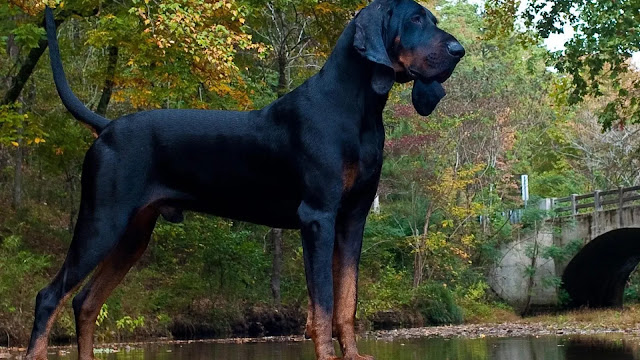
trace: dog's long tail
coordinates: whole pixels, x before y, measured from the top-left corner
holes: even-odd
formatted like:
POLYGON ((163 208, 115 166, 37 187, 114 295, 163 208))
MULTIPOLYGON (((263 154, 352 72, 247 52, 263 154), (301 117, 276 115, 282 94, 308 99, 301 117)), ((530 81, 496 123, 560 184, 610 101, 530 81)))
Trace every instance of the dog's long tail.
POLYGON ((50 51, 50 58, 53 75, 57 91, 63 103, 72 116, 78 120, 87 124, 96 130, 98 134, 109 124, 110 120, 95 113, 86 107, 76 96, 71 89, 66 79, 60 55, 57 39, 55 20, 52 9, 47 6, 45 9, 46 28, 48 43, 50 51))

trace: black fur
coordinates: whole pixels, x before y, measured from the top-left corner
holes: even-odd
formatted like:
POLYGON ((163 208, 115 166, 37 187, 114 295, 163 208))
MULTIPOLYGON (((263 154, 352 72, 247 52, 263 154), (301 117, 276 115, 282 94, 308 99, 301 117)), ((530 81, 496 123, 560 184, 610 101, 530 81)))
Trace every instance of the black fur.
MULTIPOLYGON (((376 0, 358 14, 345 29, 324 67, 299 87, 262 109, 248 112, 206 110, 156 110, 130 114, 110 122, 88 110, 71 91, 64 76, 57 45, 52 10, 46 9, 47 28, 54 79, 63 103, 75 118, 93 127, 101 134, 87 153, 83 167, 81 205, 73 240, 62 268, 52 283, 39 293, 28 358, 38 358, 42 338, 47 336, 46 328, 61 300, 100 264, 107 266, 116 253, 118 264, 130 265, 127 254, 142 251, 158 215, 175 222, 182 221, 182 210, 190 210, 275 227, 301 230, 308 287, 311 303, 312 334, 318 359, 332 358, 331 328, 334 299, 333 276, 347 276, 358 264, 365 220, 377 189, 382 163, 384 136, 382 112, 393 82, 414 81, 413 103, 421 114, 430 114, 444 93, 440 83, 447 79, 464 53, 453 36, 437 28, 435 19, 429 11, 411 0, 376 0), (333 259, 340 259, 340 268, 332 270, 333 259)), ((353 304, 353 310, 337 309, 340 318, 333 319, 340 337, 345 360, 368 359, 357 354, 352 334, 356 297, 342 303, 353 304)), ((87 302, 94 290, 89 283, 74 301, 79 339, 89 336, 82 324, 89 324, 100 301, 87 302)), ((87 345, 83 342, 79 348, 81 359, 88 358, 87 345)))
POLYGON ((57 90, 62 101, 67 109, 75 118, 84 122, 91 126, 99 133, 109 124, 109 120, 89 110, 74 94, 68 84, 63 68, 56 36, 56 27, 53 12, 50 7, 45 7, 45 14, 46 19, 45 23, 48 43, 50 50, 50 57, 53 75, 57 90))

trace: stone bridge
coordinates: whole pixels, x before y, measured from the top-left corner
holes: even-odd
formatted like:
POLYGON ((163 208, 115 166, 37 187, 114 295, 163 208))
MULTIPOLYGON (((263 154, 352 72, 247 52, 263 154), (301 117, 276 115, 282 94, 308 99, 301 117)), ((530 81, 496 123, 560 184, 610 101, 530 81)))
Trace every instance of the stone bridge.
POLYGON ((640 186, 606 191, 596 191, 590 194, 571 196, 559 199, 544 199, 540 207, 553 215, 537 224, 529 224, 521 230, 517 239, 501 247, 498 260, 489 273, 489 284, 496 294, 514 306, 523 310, 533 307, 548 307, 560 305, 571 307, 622 307, 625 284, 640 260, 640 186))

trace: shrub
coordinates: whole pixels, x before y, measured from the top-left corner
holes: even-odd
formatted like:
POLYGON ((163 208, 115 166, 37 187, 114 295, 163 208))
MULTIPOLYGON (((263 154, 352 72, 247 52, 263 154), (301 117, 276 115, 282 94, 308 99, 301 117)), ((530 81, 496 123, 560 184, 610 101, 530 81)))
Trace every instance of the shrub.
POLYGON ((422 315, 427 322, 434 325, 443 324, 459 324, 463 322, 463 310, 456 304, 453 292, 444 284, 431 282, 423 285, 415 290, 414 306, 422 315))

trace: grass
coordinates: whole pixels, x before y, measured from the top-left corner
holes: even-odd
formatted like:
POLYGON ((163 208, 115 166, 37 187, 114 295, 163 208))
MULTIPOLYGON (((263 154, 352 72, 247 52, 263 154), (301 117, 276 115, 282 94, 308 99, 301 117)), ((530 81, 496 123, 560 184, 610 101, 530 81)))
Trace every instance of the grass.
POLYGON ((465 314, 465 324, 506 323, 535 324, 539 324, 580 328, 591 328, 634 329, 640 326, 640 304, 629 304, 620 309, 581 309, 544 314, 524 318, 516 314, 513 310, 506 306, 500 304, 488 305, 483 303, 484 311, 475 311, 465 314))
POLYGON ((632 328, 637 327, 640 322, 640 304, 625 305, 622 309, 583 309, 564 312, 553 314, 548 314, 525 318, 520 320, 520 322, 527 323, 539 323, 559 325, 565 325, 593 327, 632 328))

